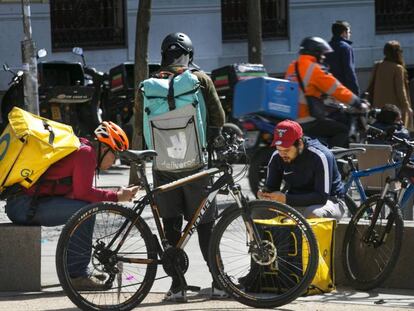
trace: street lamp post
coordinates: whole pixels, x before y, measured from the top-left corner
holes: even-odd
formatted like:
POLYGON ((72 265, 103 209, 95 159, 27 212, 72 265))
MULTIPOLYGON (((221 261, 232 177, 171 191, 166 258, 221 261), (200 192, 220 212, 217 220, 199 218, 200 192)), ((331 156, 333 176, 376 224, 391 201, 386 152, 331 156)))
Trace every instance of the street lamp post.
POLYGON ((37 60, 35 50, 35 45, 32 39, 31 17, 30 6, 30 0, 22 0, 23 25, 24 35, 24 39, 21 43, 22 55, 23 70, 24 74, 23 78, 24 82, 24 101, 25 109, 32 113, 39 115, 38 87, 37 70, 37 60))

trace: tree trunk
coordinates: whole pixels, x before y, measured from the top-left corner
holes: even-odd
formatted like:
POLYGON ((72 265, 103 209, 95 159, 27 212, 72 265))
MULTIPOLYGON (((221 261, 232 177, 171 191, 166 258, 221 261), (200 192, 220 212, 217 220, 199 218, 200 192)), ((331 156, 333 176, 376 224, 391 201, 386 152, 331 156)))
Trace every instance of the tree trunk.
POLYGON ((248 63, 262 64, 262 39, 261 6, 261 0, 248 0, 248 63))
MULTIPOLYGON (((135 91, 134 114, 134 127, 132 145, 132 149, 142 150, 144 145, 143 138, 143 113, 142 109, 143 105, 142 101, 142 97, 139 92, 139 84, 144 80, 148 78, 148 41, 151 13, 151 4, 152 0, 139 0, 136 24, 136 34, 135 55, 134 78, 135 91)), ((129 182, 131 184, 137 184, 138 182, 135 170, 131 170, 129 182)))

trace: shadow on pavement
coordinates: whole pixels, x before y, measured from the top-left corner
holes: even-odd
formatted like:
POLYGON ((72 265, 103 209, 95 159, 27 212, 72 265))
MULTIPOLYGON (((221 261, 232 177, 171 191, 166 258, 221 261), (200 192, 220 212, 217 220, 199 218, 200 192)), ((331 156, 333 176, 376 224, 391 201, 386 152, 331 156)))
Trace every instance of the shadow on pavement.
POLYGON ((338 303, 342 302, 347 303, 384 305, 384 307, 388 305, 405 305, 403 307, 414 306, 414 298, 412 290, 396 289, 377 289, 370 291, 362 292, 364 291, 357 291, 351 288, 340 287, 337 291, 322 295, 303 297, 300 300, 310 300, 329 303, 330 302, 338 303))

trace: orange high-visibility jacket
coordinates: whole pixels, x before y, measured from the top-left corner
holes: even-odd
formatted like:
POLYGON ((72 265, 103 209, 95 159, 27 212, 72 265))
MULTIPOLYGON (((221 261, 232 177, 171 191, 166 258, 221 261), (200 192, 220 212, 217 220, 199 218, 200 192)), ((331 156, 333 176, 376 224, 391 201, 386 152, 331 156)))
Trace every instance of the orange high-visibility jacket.
MULTIPOLYGON (((321 65, 317 62, 316 57, 308 55, 300 55, 297 60, 293 61, 289 66, 286 73, 285 78, 291 81, 299 82, 298 81, 295 70, 295 63, 298 62, 298 67, 300 76, 303 82, 306 96, 312 96, 320 98, 322 94, 326 94, 345 104, 351 104, 359 98, 344 86, 331 74, 321 65)), ((309 108, 300 86, 299 88, 299 103, 298 122, 305 122, 313 120, 315 119, 310 116, 309 108)))

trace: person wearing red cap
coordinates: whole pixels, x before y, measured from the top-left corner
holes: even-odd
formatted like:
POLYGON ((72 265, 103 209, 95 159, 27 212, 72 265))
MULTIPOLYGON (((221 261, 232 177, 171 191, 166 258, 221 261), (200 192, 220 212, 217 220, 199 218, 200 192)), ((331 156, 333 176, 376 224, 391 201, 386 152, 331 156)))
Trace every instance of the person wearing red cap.
POLYGON ((262 199, 272 200, 287 204, 297 209, 307 218, 321 217, 334 218, 338 220, 343 216, 345 203, 341 200, 344 196, 344 189, 334 156, 331 151, 316 139, 312 139, 303 136, 303 130, 300 124, 294 121, 289 120, 285 120, 277 124, 274 130, 274 138, 272 144, 276 149, 271 158, 268 166, 268 170, 265 187, 258 191, 258 197, 262 199), (285 193, 280 191, 282 180, 288 185, 285 193))

